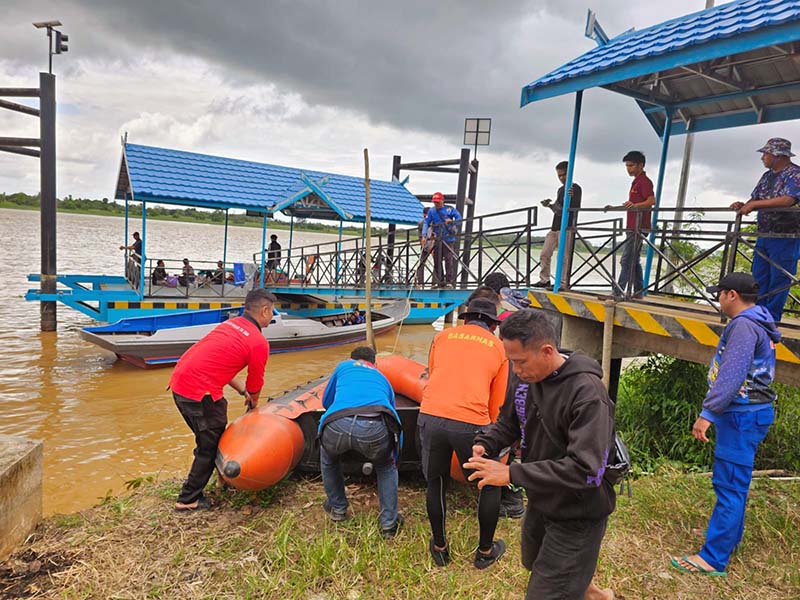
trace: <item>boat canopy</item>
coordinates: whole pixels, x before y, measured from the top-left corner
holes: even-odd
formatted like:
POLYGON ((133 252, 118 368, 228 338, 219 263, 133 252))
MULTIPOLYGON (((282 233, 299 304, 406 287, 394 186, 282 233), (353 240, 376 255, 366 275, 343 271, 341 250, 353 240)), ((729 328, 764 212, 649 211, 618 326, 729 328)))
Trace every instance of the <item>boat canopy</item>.
MULTIPOLYGON (((365 222, 365 191, 363 178, 275 165, 130 143, 123 145, 123 153, 116 186, 115 199, 161 204, 190 206, 213 209, 238 209, 268 215, 280 212, 292 217, 352 222, 365 222)), ((418 199, 398 181, 370 180, 372 221, 394 224, 417 224, 422 217, 422 206, 418 199)))
POLYGON ((667 113, 674 112, 669 134, 673 135, 800 118, 800 65, 797 45, 800 38, 800 0, 735 0, 728 3, 671 20, 637 31, 633 29, 607 41, 604 35, 596 36, 598 46, 523 87, 521 97, 521 107, 533 102, 596 87, 601 87, 631 97, 636 101, 659 136, 663 136, 667 113))

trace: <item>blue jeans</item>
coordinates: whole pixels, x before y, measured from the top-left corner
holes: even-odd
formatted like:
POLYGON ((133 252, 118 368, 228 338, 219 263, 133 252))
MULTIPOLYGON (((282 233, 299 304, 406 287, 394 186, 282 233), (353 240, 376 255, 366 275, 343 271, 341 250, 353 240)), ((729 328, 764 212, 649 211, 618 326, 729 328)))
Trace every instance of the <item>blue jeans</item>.
POLYGON ((382 417, 347 416, 333 421, 325 425, 321 438, 320 453, 321 472, 325 491, 331 508, 338 512, 344 512, 348 505, 340 462, 340 456, 349 451, 356 451, 372 462, 377 475, 378 495, 380 507, 379 521, 381 529, 388 529, 394 526, 398 518, 397 498, 398 480, 398 473, 394 457, 394 440, 382 417))
POLYGON ((774 409, 770 405, 761 410, 750 412, 735 412, 725 413, 716 420, 716 443, 712 482, 717 499, 708 527, 705 544, 698 554, 717 570, 724 571, 735 548, 743 537, 745 513, 755 454, 759 445, 766 435, 774 419, 774 409))
POLYGON ((623 246, 618 283, 622 293, 626 293, 629 284, 632 283, 632 293, 637 294, 641 293, 643 286, 643 273, 640 256, 642 245, 641 233, 634 231, 628 231, 623 246))
POLYGON ((793 275, 797 274, 798 259, 800 255, 800 237, 792 239, 786 238, 759 238, 756 243, 752 266, 752 275, 759 284, 760 296, 758 304, 762 305, 772 314, 774 321, 780 321, 785 303, 789 294, 790 278, 774 265, 770 264, 763 254, 771 261, 793 275), (773 294, 769 292, 785 288, 773 294))

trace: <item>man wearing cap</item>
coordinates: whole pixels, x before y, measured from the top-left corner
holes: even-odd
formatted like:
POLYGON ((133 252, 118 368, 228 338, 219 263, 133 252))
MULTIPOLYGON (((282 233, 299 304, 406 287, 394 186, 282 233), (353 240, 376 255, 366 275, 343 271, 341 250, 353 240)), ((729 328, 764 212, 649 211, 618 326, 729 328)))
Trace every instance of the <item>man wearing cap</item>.
POLYGON ((771 388, 775 367, 775 345, 782 339, 768 310, 763 306, 755 304, 760 285, 748 273, 734 272, 723 277, 718 285, 707 288, 709 292, 717 294, 721 310, 731 319, 722 332, 708 375, 709 388, 701 412, 692 429, 693 437, 704 443, 708 442, 707 431, 713 423, 716 429, 716 440, 712 482, 717 498, 707 529, 705 544, 696 555, 671 558, 671 565, 682 572, 724 576, 731 554, 742 539, 746 504, 756 451, 774 420, 773 402, 777 393, 771 388))
MULTIPOLYGON (((433 534, 429 544, 430 553, 436 565, 444 568, 450 560, 445 530, 446 492, 450 476, 451 460, 454 451, 461 466, 471 457, 473 441, 476 434, 496 419, 505 394, 508 377, 508 365, 502 343, 493 335, 498 323, 495 303, 485 298, 476 298, 469 303, 467 311, 458 316, 466 323, 436 334, 429 355, 429 379, 423 393, 418 422, 423 472, 427 482, 426 507, 433 534)), ((494 563, 505 552, 505 542, 493 539, 498 520, 501 489, 494 486, 485 486, 480 491, 478 508, 479 544, 473 562, 476 568, 483 569, 494 563)), ((472 471, 463 471, 466 478, 472 471)))
POLYGON ((434 241, 434 254, 435 278, 434 283, 442 287, 452 287, 455 282, 455 237, 458 230, 458 223, 462 218, 458 210, 451 206, 444 206, 444 195, 440 192, 435 192, 432 197, 434 206, 427 214, 424 220, 424 225, 427 225, 427 238, 434 241))
POLYGON ((752 263, 752 275, 759 284, 760 294, 758 304, 765 306, 777 322, 781 320, 783 309, 791 287, 791 277, 796 276, 800 249, 800 210, 797 206, 800 195, 800 166, 791 162, 791 141, 781 138, 771 138, 760 150, 762 163, 768 170, 763 174, 747 202, 734 202, 730 208, 745 216, 754 210, 759 211, 757 217, 758 236, 752 263), (787 208, 789 210, 761 210, 787 208))
POLYGON ((269 353, 269 345, 261 330, 270 324, 276 297, 262 288, 250 291, 246 296, 243 316, 225 320, 183 354, 177 364, 169 381, 176 406, 195 436, 194 460, 177 500, 175 510, 182 513, 211 508, 211 501, 202 493, 213 471, 218 443, 227 423, 227 402, 222 391, 227 384, 244 397, 246 407, 256 408, 264 380, 264 372, 269 353), (246 366, 247 376, 245 383, 235 378, 246 366))

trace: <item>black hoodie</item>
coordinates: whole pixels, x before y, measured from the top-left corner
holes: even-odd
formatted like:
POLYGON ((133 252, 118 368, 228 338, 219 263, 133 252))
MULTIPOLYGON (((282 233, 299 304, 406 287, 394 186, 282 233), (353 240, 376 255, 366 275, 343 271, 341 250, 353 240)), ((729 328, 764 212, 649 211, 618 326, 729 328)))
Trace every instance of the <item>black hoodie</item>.
POLYGON ((554 520, 600 519, 614 511, 616 498, 613 487, 603 477, 610 453, 614 451, 614 407, 601 380, 602 372, 599 363, 578 351, 569 356, 560 368, 540 382, 529 384, 512 375, 506 396, 497 421, 476 437, 475 442, 485 447, 489 455, 496 456, 498 451, 522 438, 522 462, 510 466, 511 482, 526 489, 529 504, 537 511, 554 520))

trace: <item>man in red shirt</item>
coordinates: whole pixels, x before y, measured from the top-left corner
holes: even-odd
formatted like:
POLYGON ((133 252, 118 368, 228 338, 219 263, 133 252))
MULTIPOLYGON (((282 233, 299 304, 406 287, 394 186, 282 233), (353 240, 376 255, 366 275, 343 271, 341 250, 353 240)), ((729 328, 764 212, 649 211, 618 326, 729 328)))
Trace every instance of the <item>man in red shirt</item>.
POLYGON ((177 512, 211 508, 211 501, 203 495, 203 490, 213 472, 218 443, 227 423, 227 401, 223 394, 224 385, 229 385, 244 397, 246 407, 256 408, 264 380, 264 372, 269 353, 269 345, 261 330, 271 323, 276 296, 263 289, 255 289, 247 293, 243 315, 223 322, 189 349, 178 361, 169 383, 177 407, 187 424, 195 435, 194 459, 175 506, 177 512), (242 383, 235 376, 246 366, 248 371, 246 382, 242 383))
MULTIPOLYGON (((626 216, 626 239, 623 243, 623 247, 618 282, 618 286, 615 290, 615 296, 623 295, 630 291, 635 298, 641 298, 641 293, 643 289, 643 274, 640 256, 641 252, 643 236, 649 233, 651 226, 650 222, 651 214, 650 208, 655 205, 655 199, 653 183, 644 171, 646 157, 642 152, 633 150, 629 152, 622 158, 629 176, 633 177, 628 200, 620 207, 628 209, 626 216)), ((607 205, 605 209, 620 208, 615 206, 607 205)))

